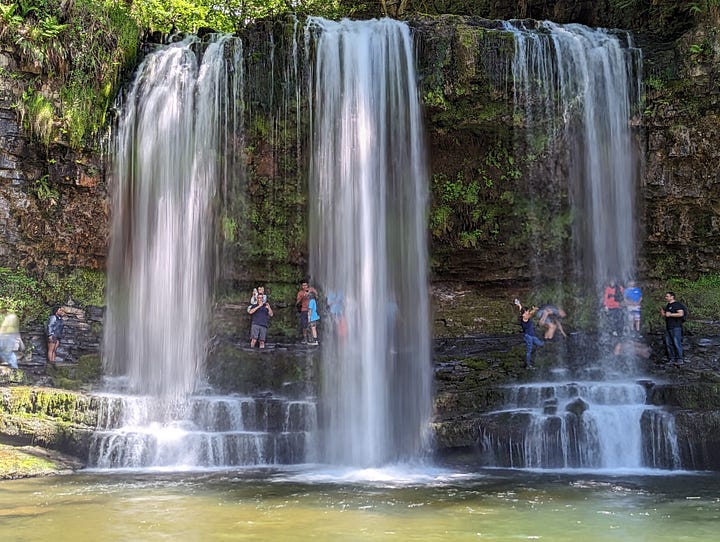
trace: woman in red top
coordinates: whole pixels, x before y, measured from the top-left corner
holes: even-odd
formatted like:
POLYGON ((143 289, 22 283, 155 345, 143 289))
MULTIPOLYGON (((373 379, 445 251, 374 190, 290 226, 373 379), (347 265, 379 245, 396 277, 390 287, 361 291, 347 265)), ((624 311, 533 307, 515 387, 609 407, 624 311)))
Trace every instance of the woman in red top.
POLYGON ((624 297, 624 289, 621 285, 617 284, 615 280, 611 280, 609 284, 605 289, 604 293, 603 304, 607 316, 610 332, 615 336, 621 336, 624 328, 624 313, 622 305, 624 297))

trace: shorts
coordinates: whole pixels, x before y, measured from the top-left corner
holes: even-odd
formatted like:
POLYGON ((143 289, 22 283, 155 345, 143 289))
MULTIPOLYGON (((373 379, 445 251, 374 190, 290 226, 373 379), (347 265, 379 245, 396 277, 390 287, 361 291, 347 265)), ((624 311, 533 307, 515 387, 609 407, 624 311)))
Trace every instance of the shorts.
POLYGON ((255 324, 251 324, 251 339, 260 341, 264 343, 266 338, 267 332, 267 327, 255 324))
POLYGON ((309 315, 308 311, 304 311, 299 313, 299 321, 301 329, 304 330, 308 328, 308 319, 309 315))

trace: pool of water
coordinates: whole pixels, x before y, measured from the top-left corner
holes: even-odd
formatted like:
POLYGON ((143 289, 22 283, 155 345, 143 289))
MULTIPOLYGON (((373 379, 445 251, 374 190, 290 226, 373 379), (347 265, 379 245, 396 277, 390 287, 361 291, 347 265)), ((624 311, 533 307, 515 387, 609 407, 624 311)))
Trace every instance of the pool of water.
POLYGON ((61 476, 0 482, 0 541, 144 541, 309 540, 326 541, 383 540, 482 540, 505 541, 529 540, 564 541, 716 541, 720 530, 720 474, 688 473, 667 475, 575 473, 571 472, 546 473, 490 470, 474 473, 436 469, 414 470, 342 471, 303 468, 283 471, 269 470, 176 473, 146 472, 81 473, 61 476))

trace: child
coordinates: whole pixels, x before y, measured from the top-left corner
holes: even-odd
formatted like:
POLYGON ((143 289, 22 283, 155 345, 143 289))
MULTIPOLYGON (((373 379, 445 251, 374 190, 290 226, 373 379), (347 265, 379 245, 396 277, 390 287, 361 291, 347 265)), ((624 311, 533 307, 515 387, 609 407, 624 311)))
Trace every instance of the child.
POLYGON ((251 310, 254 305, 258 305, 259 297, 262 305, 267 302, 267 296, 264 292, 264 286, 260 286, 253 289, 252 298, 251 296, 250 304, 247 308, 247 313, 248 311, 249 315, 251 310))
POLYGON ((308 305, 308 326, 310 330, 312 338, 308 343, 310 345, 318 345, 317 334, 317 324, 320 319, 319 315, 317 311, 317 305, 316 296, 314 292, 310 292, 310 299, 308 305))

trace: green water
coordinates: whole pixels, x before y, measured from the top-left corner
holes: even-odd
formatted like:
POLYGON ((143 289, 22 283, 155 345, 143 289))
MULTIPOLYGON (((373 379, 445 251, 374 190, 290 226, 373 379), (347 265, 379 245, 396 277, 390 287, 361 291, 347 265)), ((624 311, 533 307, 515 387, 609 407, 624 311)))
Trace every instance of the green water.
POLYGON ((292 540, 344 541, 365 540, 483 540, 506 541, 528 540, 565 541, 716 541, 720 534, 720 475, 616 476, 491 472, 468 475, 438 471, 422 477, 374 482, 329 481, 324 477, 300 473, 252 472, 191 474, 83 474, 0 482, 0 541, 173 541, 292 540))

